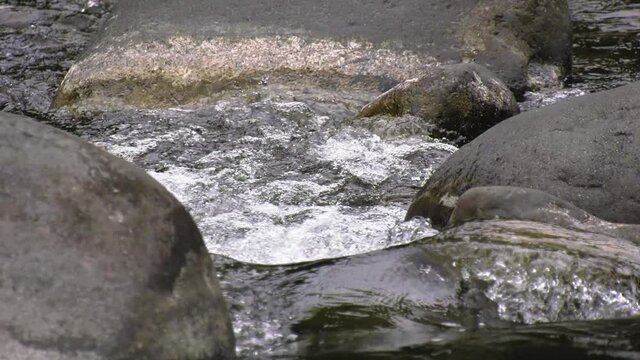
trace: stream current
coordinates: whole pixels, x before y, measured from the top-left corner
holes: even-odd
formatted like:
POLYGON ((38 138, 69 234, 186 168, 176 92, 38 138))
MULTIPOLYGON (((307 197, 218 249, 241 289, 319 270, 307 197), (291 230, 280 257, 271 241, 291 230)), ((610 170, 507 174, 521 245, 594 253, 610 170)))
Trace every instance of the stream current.
MULTIPOLYGON (((440 358, 499 357, 506 350, 515 358, 536 358, 561 351, 568 358, 640 358, 640 326, 629 320, 573 322, 569 321, 631 316, 640 313, 635 277, 612 281, 579 276, 585 265, 607 267, 616 261, 599 263, 585 255, 584 263, 548 253, 511 248, 517 261, 509 265, 505 249, 478 244, 474 251, 484 253, 486 261, 475 262, 453 245, 431 244, 428 255, 409 247, 385 250, 437 234, 425 219, 402 221, 409 202, 423 182, 456 148, 445 141, 429 137, 419 120, 408 116, 401 119, 350 120, 355 112, 377 94, 303 87, 282 87, 265 80, 258 89, 224 96, 222 100, 194 107, 179 106, 165 110, 127 110, 105 113, 86 113, 82 119, 61 113, 51 117, 40 114, 38 104, 21 107, 5 100, 4 109, 40 117, 144 168, 175 195, 192 213, 214 258, 231 311, 239 358, 440 358), (462 295, 474 304, 487 297, 496 303, 498 317, 457 309, 453 301, 462 295), (554 299, 514 297, 535 286, 545 291, 555 288, 554 299), (572 317, 547 311, 551 300, 555 304, 574 303, 572 317), (461 270, 461 288, 450 285, 451 267, 461 270), (491 271, 497 265, 516 271, 491 271), (465 271, 479 274, 471 279, 464 277, 465 271), (485 295, 473 298, 474 288, 485 295)), ((640 1, 570 0, 574 25, 574 69, 568 88, 528 94, 520 107, 525 111, 566 98, 621 85, 638 79, 640 71, 640 1)), ((631 263, 628 274, 640 273, 640 266, 631 263)), ((83 5, 90 9, 100 5, 100 1, 90 1, 83 5)), ((63 72, 52 66, 55 77, 63 72)))

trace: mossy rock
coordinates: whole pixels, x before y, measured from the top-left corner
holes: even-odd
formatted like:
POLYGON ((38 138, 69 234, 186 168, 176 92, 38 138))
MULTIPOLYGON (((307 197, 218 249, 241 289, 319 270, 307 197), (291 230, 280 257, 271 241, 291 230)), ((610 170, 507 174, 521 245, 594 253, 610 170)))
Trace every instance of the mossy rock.
POLYGON ((445 136, 460 145, 470 141, 497 123, 519 112, 515 97, 503 82, 484 67, 473 63, 467 63, 435 67, 427 70, 427 74, 419 78, 408 80, 396 86, 365 106, 357 117, 370 117, 378 115, 404 116, 408 114, 416 116, 433 125, 432 135, 440 137, 445 136))

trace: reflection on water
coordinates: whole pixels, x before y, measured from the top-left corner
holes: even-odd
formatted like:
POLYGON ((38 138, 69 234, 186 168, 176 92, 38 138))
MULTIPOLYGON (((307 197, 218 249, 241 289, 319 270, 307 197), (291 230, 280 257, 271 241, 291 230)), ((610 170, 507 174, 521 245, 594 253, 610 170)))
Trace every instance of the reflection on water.
MULTIPOLYGON (((574 231, 543 224, 520 221, 490 221, 473 223, 409 245, 333 260, 277 267, 253 266, 218 257, 217 261, 230 298, 235 299, 233 316, 239 343, 238 350, 243 357, 324 358, 335 356, 390 357, 406 355, 457 359, 475 347, 501 358, 541 343, 551 352, 571 350, 575 354, 584 354, 589 345, 580 341, 601 342, 601 338, 618 337, 617 333, 601 333, 610 323, 592 321, 605 318, 626 318, 639 313, 638 278, 640 271, 640 249, 632 242, 601 235, 574 231), (574 339, 553 339, 553 330, 571 327, 574 339), (522 324, 557 322, 552 326, 523 327, 522 324), (500 348, 481 349, 486 343, 500 348), (564 324, 556 323, 576 320, 584 321, 564 324), (501 339, 491 339, 492 335, 502 335, 501 339), (574 329, 584 329, 582 335, 574 329), (258 333, 262 342, 255 340, 258 333)), ((611 343, 611 350, 638 351, 626 337, 611 343)), ((618 329, 621 334, 632 329, 618 329)))
POLYGON ((568 88, 547 90, 542 92, 526 93, 524 101, 520 105, 521 110, 525 111, 548 105, 570 97, 580 96, 589 93, 608 89, 624 85, 640 79, 640 0, 570 0, 569 4, 573 23, 573 64, 571 78, 567 79, 568 88))

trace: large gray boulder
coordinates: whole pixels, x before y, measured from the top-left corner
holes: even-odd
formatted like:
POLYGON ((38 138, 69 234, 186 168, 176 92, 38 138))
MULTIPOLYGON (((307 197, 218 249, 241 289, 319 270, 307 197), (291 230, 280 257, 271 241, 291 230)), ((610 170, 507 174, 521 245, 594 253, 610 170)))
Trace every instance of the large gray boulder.
POLYGON ((336 1, 297 0, 284 3, 274 0, 194 0, 180 1, 134 0, 119 2, 100 37, 82 59, 70 69, 54 101, 54 106, 76 105, 117 107, 126 104, 138 106, 171 106, 217 96, 221 91, 271 83, 284 83, 302 86, 314 84, 335 88, 386 90, 401 81, 420 76, 426 68, 441 63, 476 62, 489 68, 500 76, 510 88, 519 93, 526 87, 530 64, 553 67, 560 77, 569 70, 571 50, 571 31, 567 3, 563 0, 460 0, 452 1, 436 0, 376 1, 358 0, 336 1))
POLYGON ((138 168, 72 136, 24 117, 0 112, 0 263, 0 358, 13 360, 68 359, 234 359, 234 340, 227 311, 210 257, 193 220, 180 203, 164 188, 138 168))
POLYGON ((538 189, 558 197, 606 221, 636 224, 640 223, 640 141, 638 135, 640 131, 640 111, 637 105, 640 101, 640 82, 616 89, 576 98, 537 110, 524 113, 503 121, 457 151, 436 170, 415 198, 406 217, 422 216, 430 218, 435 226, 445 226, 459 196, 471 187, 501 185, 538 189))

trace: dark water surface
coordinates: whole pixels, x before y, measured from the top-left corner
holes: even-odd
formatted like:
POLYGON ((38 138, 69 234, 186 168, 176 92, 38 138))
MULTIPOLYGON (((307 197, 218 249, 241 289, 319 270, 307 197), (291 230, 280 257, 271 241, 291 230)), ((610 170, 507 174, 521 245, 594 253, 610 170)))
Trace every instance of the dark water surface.
MULTIPOLYGON (((599 259, 513 245, 426 243, 421 247, 403 245, 436 234, 427 221, 402 222, 407 203, 424 180, 456 148, 424 134, 417 120, 407 116, 394 126, 382 119, 379 123, 354 123, 347 119, 375 94, 328 92, 317 88, 293 89, 266 84, 252 93, 233 96, 201 108, 180 107, 161 111, 131 110, 75 116, 47 112, 56 86, 88 42, 112 2, 91 0, 15 1, 0 0, 0 110, 25 114, 61 127, 141 166, 173 192, 190 209, 214 255, 233 318, 239 358, 366 359, 640 359, 640 319, 593 320, 638 314, 636 266, 621 259, 599 259), (617 270, 615 277, 588 272, 586 268, 617 270)), ((610 1, 570 0, 574 23, 574 72, 568 88, 530 96, 523 109, 542 106, 563 98, 626 84, 640 77, 640 1, 610 1)))
POLYGON ((574 53, 572 86, 582 89, 587 92, 593 92, 620 86, 640 79, 640 1, 636 0, 576 0, 570 2, 574 24, 574 53))

